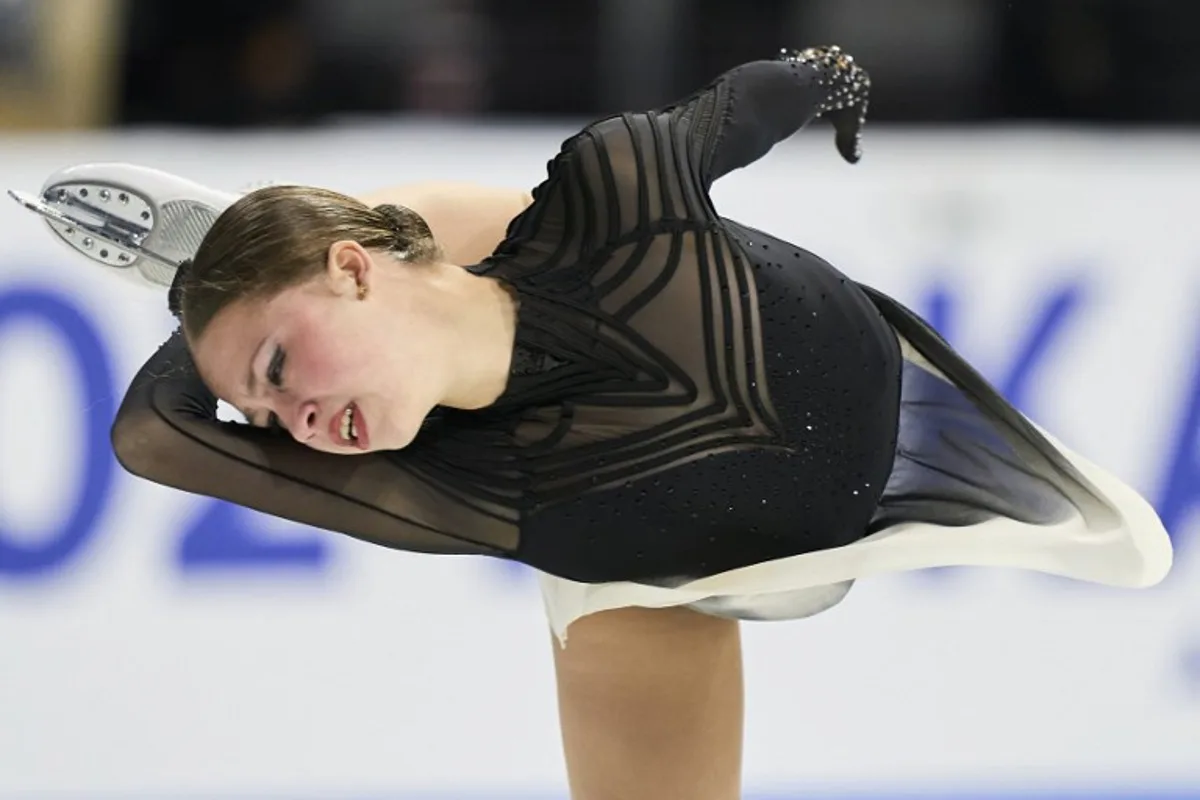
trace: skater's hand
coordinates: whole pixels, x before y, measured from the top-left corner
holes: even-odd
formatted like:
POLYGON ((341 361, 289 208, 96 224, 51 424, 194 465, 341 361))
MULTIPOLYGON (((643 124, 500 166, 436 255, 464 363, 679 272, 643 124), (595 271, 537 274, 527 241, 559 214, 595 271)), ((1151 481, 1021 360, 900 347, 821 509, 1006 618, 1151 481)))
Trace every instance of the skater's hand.
POLYGON ((778 58, 807 64, 824 74, 822 79, 828 90, 828 96, 818 114, 831 122, 835 131, 835 144, 842 157, 851 164, 855 163, 861 158, 861 132, 865 121, 869 101, 870 79, 866 70, 855 62, 852 56, 841 51, 838 46, 808 48, 800 51, 782 50, 778 58))

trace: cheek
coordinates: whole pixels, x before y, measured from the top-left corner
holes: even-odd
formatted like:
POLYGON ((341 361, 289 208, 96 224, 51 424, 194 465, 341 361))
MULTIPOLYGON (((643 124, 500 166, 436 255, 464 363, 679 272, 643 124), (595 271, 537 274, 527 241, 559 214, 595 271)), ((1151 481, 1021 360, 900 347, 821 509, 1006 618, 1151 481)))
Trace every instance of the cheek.
POLYGON ((389 352, 387 348, 380 349, 378 337, 369 336, 352 324, 353 320, 308 318, 300 320, 289 332, 286 343, 293 387, 296 391, 313 396, 335 395, 340 399, 345 395, 356 395, 373 389, 388 372, 389 352))
POLYGON ((288 380, 292 389, 300 393, 317 397, 344 391, 344 385, 354 372, 352 359, 353 351, 340 345, 336 338, 328 333, 328 327, 314 324, 303 324, 295 327, 283 343, 288 353, 288 380))

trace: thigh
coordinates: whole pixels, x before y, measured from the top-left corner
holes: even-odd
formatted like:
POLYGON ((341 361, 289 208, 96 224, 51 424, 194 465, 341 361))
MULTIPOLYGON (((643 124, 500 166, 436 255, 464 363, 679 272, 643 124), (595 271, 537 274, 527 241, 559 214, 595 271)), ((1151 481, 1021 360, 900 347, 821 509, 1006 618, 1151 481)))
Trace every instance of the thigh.
POLYGON ((591 615, 573 622, 565 649, 554 642, 560 718, 572 800, 736 800, 740 795, 743 716, 743 693, 740 636, 736 621, 715 618, 681 608, 659 609, 625 608, 591 615))

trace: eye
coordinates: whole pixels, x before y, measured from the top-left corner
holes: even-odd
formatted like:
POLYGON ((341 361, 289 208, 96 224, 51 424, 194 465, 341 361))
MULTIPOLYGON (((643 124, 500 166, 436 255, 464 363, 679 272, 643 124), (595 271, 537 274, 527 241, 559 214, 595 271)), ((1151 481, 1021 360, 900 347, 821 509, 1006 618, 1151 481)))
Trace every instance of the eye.
POLYGON ((269 412, 267 420, 266 429, 273 432, 286 433, 286 431, 279 418, 274 412, 269 412))
POLYGON ((282 374, 286 359, 286 355, 282 348, 277 346, 274 351, 268 366, 266 374, 268 382, 278 388, 282 388, 282 374))

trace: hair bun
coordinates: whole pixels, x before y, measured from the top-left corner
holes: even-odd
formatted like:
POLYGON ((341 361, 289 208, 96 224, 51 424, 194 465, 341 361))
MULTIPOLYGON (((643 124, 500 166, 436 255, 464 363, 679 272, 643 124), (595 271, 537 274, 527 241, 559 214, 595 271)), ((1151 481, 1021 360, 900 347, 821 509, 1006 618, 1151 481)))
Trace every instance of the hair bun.
POLYGON ((386 225, 398 234, 406 229, 410 223, 409 216, 415 216, 411 210, 392 204, 381 204, 373 207, 372 210, 382 217, 386 225))
POLYGON ((393 204, 381 204, 373 208, 393 234, 394 240, 392 250, 402 254, 405 259, 415 261, 427 261, 437 257, 437 250, 431 230, 425 220, 411 209, 393 204))

